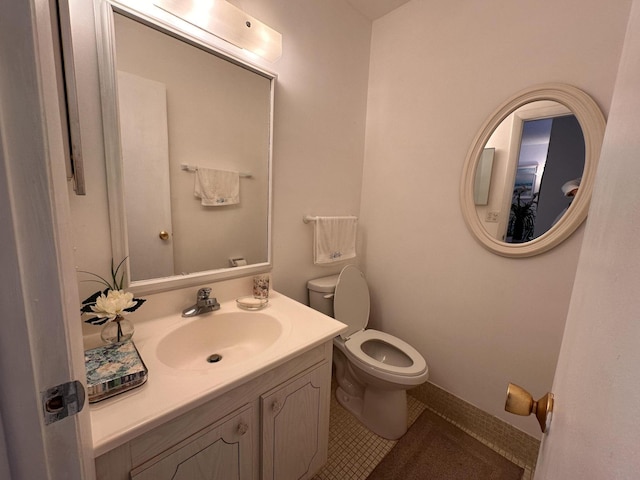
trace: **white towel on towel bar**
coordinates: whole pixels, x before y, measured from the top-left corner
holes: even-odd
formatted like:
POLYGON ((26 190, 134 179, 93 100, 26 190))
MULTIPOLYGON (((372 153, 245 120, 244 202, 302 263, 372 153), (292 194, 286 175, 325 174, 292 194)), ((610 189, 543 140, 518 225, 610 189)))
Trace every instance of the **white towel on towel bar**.
POLYGON ((356 257, 356 242, 357 224, 358 218, 354 216, 336 217, 320 217, 316 217, 314 228, 314 264, 327 264, 342 261, 356 257))
POLYGON ((239 172, 227 171, 198 167, 195 176, 194 195, 201 199, 202 206, 225 206, 239 203, 239 172))

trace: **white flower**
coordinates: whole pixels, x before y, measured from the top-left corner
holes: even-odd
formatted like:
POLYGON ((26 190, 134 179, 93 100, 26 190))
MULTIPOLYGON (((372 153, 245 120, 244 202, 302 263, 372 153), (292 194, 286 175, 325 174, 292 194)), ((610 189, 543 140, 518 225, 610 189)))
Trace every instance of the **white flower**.
POLYGON ((109 290, 106 296, 103 294, 96 298, 95 305, 90 306, 92 311, 102 317, 106 317, 110 321, 114 320, 117 316, 122 316, 124 311, 133 307, 138 303, 134 301, 133 294, 122 290, 109 290))

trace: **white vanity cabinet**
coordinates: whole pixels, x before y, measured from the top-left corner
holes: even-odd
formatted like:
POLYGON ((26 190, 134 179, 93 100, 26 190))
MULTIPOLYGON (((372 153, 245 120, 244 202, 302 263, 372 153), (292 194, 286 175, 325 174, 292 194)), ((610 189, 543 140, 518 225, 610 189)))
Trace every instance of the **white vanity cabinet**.
POLYGON ((206 428, 155 458, 137 468, 131 472, 131 480, 249 480, 253 479, 252 466, 252 438, 251 431, 254 427, 251 414, 252 406, 248 405, 218 422, 206 428))
POLYGON ((323 368, 317 368, 307 374, 261 396, 262 480, 301 479, 311 478, 326 461, 327 455, 328 421, 321 421, 329 416, 329 398, 325 393, 330 390, 330 377, 323 368))
POLYGON ((256 480, 260 478, 276 480, 297 480, 311 478, 327 460, 332 345, 330 341, 308 351, 213 399, 172 420, 168 421, 96 458, 96 471, 98 480, 161 480, 166 479, 185 480, 256 480))

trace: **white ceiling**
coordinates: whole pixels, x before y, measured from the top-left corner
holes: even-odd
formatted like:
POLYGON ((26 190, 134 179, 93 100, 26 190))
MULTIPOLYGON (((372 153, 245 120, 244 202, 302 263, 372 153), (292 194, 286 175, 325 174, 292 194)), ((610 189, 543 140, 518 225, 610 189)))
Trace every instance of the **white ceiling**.
POLYGON ((406 3, 411 0, 348 0, 346 1, 366 17, 372 21, 377 19, 406 3))

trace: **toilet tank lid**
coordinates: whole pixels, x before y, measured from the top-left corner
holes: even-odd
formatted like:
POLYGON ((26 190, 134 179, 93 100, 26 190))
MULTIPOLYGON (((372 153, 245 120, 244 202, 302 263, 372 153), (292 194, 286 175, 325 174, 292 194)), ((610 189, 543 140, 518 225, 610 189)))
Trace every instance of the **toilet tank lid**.
POLYGON ((336 287, 339 276, 339 274, 334 274, 336 275, 327 276, 310 280, 307 283, 307 288, 312 291, 323 293, 329 293, 334 292, 336 287))

